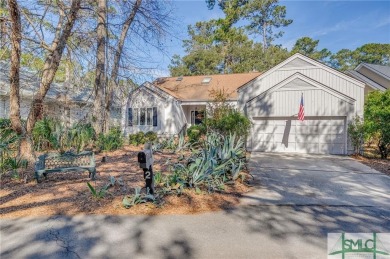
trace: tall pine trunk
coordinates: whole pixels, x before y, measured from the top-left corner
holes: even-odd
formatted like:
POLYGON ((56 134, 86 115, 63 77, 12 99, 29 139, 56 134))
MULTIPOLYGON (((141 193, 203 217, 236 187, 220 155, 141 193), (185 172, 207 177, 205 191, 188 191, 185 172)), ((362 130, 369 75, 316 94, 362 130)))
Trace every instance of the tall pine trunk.
MULTIPOLYGON (((6 7, 6 0, 0 0, 0 13, 1 11, 0 20, 0 47, 4 45, 6 41, 7 29, 6 22, 6 18, 4 15, 3 9, 4 11, 6 7)), ((12 24, 12 21, 11 22, 12 24)))
POLYGON ((20 67, 21 45, 21 20, 19 7, 16 0, 8 0, 9 11, 9 15, 11 22, 11 33, 10 37, 11 43, 11 64, 9 73, 10 83, 10 119, 12 127, 17 133, 20 137, 20 141, 19 145, 18 156, 28 160, 28 161, 32 162, 34 161, 33 150, 29 150, 29 153, 25 152, 25 149, 31 149, 32 145, 28 144, 29 139, 26 135, 25 129, 22 124, 20 114, 20 67))
POLYGON ((98 16, 97 39, 97 49, 96 72, 94 91, 95 98, 94 101, 94 108, 93 112, 94 118, 94 129, 97 134, 102 133, 104 129, 104 110, 103 97, 105 92, 106 78, 106 72, 105 68, 106 62, 106 45, 107 29, 106 16, 107 0, 98 0, 98 16))
POLYGON ((33 146, 33 142, 31 138, 33 129, 38 118, 40 118, 42 114, 42 107, 44 99, 49 89, 58 69, 67 41, 70 36, 79 11, 81 7, 81 0, 73 0, 69 9, 69 11, 66 15, 60 8, 60 18, 57 25, 55 36, 51 45, 50 50, 45 59, 42 76, 39 89, 35 94, 31 105, 23 140, 20 145, 20 156, 29 160, 30 161, 34 160, 35 156, 33 146))
POLYGON ((123 25, 120 36, 115 53, 113 66, 110 79, 108 83, 108 88, 106 89, 104 119, 105 123, 104 128, 105 132, 108 132, 110 124, 110 113, 112 105, 112 101, 114 93, 114 89, 116 89, 118 85, 118 80, 119 66, 121 58, 123 51, 123 47, 130 27, 142 3, 142 0, 137 0, 134 4, 132 10, 123 25))

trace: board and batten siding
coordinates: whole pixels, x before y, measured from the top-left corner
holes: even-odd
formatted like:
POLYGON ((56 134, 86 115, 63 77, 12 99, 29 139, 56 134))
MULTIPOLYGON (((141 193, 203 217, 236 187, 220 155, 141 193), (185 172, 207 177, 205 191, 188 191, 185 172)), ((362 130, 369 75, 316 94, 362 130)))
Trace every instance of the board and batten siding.
MULTIPOLYGON (((238 107, 255 123, 256 119, 266 118, 289 117, 293 118, 298 113, 301 94, 304 96, 305 116, 321 116, 322 118, 345 117, 345 128, 351 122, 355 115, 363 117, 364 93, 364 84, 350 77, 323 65, 299 54, 296 54, 282 63, 239 89, 238 107), (303 83, 299 82, 300 78, 307 80, 303 83), (292 81, 283 85, 291 79, 292 81), (278 85, 282 85, 278 90, 278 85)), ((256 129, 252 127, 252 133, 248 140, 248 149, 252 150, 252 143, 251 139, 256 129)), ((346 141, 346 152, 350 152, 352 149, 346 141)), ((345 136, 344 139, 348 139, 346 131, 344 128, 345 136)))

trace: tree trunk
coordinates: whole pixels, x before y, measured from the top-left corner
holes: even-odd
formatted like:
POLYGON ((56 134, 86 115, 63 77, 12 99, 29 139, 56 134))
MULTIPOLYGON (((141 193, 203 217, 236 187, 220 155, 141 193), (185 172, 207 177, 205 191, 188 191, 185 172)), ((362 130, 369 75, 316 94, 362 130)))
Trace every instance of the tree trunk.
MULTIPOLYGON (((6 20, 3 14, 0 17, 0 47, 5 45, 6 39, 6 34, 7 36, 6 29, 6 20)), ((0 10, 4 10, 6 7, 6 0, 0 0, 0 10)))
POLYGON ((41 80, 38 92, 34 95, 27 121, 25 142, 22 141, 20 149, 22 157, 29 158, 34 155, 33 153, 31 137, 33 129, 38 118, 42 117, 42 105, 47 92, 50 88, 52 82, 58 69, 62 56, 65 47, 69 38, 81 6, 81 0, 73 0, 69 11, 66 15, 63 11, 60 11, 60 18, 57 27, 56 34, 50 48, 51 50, 46 56, 41 80), (66 22, 64 23, 65 18, 66 18, 66 22))
POLYGON ((22 135, 23 131, 20 115, 20 78, 19 74, 20 68, 21 44, 21 20, 19 8, 16 0, 8 0, 9 10, 9 14, 11 22, 11 33, 10 37, 11 41, 11 63, 9 75, 10 79, 10 117, 12 128, 16 131, 18 135, 22 135))
POLYGON ((134 4, 132 10, 123 25, 119 41, 117 45, 117 48, 115 52, 114 61, 110 79, 108 84, 108 88, 106 89, 105 104, 105 108, 104 117, 105 125, 104 129, 107 133, 109 129, 110 113, 112 104, 112 100, 114 89, 116 89, 118 85, 118 81, 119 65, 123 50, 123 48, 128 31, 142 3, 142 0, 137 0, 134 4))
POLYGON ((94 118, 94 128, 96 133, 98 134, 103 132, 104 122, 104 109, 103 102, 104 90, 106 82, 106 73, 105 69, 106 59, 106 42, 107 32, 106 25, 107 27, 106 18, 106 14, 107 0, 98 0, 98 16, 97 39, 97 49, 96 72, 94 91, 95 98, 94 101, 94 112, 93 110, 94 118))
POLYGON ((267 42, 266 33, 267 25, 265 22, 263 25, 263 49, 266 50, 267 48, 267 42))

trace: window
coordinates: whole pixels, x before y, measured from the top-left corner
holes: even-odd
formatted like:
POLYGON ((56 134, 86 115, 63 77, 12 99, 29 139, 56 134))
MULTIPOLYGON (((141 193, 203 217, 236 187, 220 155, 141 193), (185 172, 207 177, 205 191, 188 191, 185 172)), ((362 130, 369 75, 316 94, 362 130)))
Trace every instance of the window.
POLYGON ((193 125, 197 125, 202 123, 204 116, 204 111, 191 111, 191 124, 193 125))
POLYGON ((140 108, 140 121, 139 125, 145 125, 146 113, 146 108, 140 108))
POLYGON ((133 126, 138 125, 139 125, 139 109, 137 108, 134 109, 133 118, 133 126))
POLYGON ((146 119, 147 117, 146 122, 147 122, 146 125, 152 125, 153 109, 151 108, 147 108, 147 115, 146 119))
POLYGON ((157 107, 153 107, 153 126, 156 127, 157 127, 157 107))
POLYGON ((128 126, 133 126, 133 119, 132 108, 128 108, 128 126))
POLYGON ((149 108, 128 108, 128 126, 140 126, 138 125, 145 126, 143 125, 157 127, 158 121, 157 107, 151 107, 149 108))

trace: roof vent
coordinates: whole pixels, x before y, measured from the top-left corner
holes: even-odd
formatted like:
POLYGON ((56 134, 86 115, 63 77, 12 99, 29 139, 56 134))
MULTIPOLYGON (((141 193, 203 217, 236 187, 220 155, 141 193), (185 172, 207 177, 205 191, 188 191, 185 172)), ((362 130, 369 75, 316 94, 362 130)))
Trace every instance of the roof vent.
POLYGON ((176 81, 182 81, 183 79, 183 77, 181 76, 177 78, 176 81))
POLYGON ((212 79, 211 77, 206 77, 202 80, 202 84, 209 84, 212 79))

